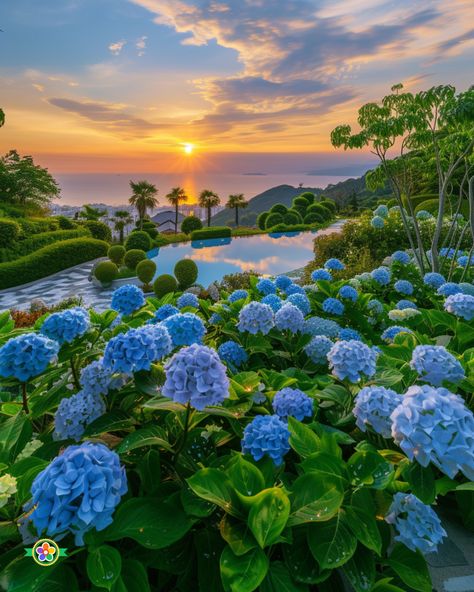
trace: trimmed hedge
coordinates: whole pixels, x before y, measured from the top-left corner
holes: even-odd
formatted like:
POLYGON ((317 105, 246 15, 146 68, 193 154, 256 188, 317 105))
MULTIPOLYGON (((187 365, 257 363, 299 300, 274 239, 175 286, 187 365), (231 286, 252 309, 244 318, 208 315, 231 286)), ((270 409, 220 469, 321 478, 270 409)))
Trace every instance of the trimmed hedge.
POLYGON ((317 204, 312 204, 308 209, 306 214, 313 214, 313 213, 317 214, 325 220, 325 221, 330 219, 333 215, 332 212, 321 203, 315 203, 317 204))
POLYGON ((266 219, 265 224, 265 229, 269 229, 279 224, 284 224, 284 218, 282 214, 275 212, 273 213, 269 213, 269 214, 266 219))
POLYGON ((323 223, 324 219, 319 213, 315 212, 310 212, 308 213, 307 213, 304 219, 304 224, 312 224, 323 223))
POLYGON ((8 247, 15 241, 16 241, 20 233, 20 226, 14 221, 3 217, 0 221, 0 247, 8 247))
POLYGON ((286 206, 280 203, 277 203, 272 206, 269 211, 270 215, 272 213, 276 213, 284 215, 287 213, 288 209, 286 206))
POLYGON ((303 223, 303 219, 299 212, 297 210, 289 209, 285 215, 283 216, 284 224, 289 225, 294 225, 303 223))
POLYGON ((28 237, 33 234, 37 234, 52 231, 59 230, 59 223, 57 219, 53 218, 18 218, 14 220, 22 227, 22 234, 24 237, 28 237))
POLYGON ((321 200, 320 205, 321 205, 327 209, 329 209, 333 214, 336 212, 337 208, 335 202, 331 200, 327 199, 322 201, 321 200))
POLYGON ((125 253, 124 262, 127 268, 134 271, 140 262, 146 259, 146 254, 144 250, 138 249, 131 249, 125 253))
POLYGON ((144 231, 137 230, 132 232, 127 239, 125 243, 125 247, 127 251, 134 250, 139 249, 137 250, 149 251, 152 247, 152 242, 150 237, 148 233, 144 231))
POLYGON ((84 226, 89 230, 93 238, 106 241, 111 243, 112 237, 111 230, 108 225, 102 222, 94 220, 89 220, 84 222, 84 226))
POLYGON ((59 224, 59 228, 63 230, 69 230, 73 229, 77 227, 77 225, 74 221, 69 218, 61 215, 56 217, 59 224))
POLYGON ((31 254, 14 261, 0 264, 0 290, 36 280, 90 260, 105 256, 109 247, 105 241, 89 238, 76 238, 51 244, 31 254))
POLYGON ((136 271, 138 279, 146 286, 148 286, 152 280, 156 272, 157 268, 156 263, 152 260, 147 259, 140 261, 136 267, 136 271))
POLYGON ((191 233, 192 240, 199 240, 211 238, 231 237, 231 228, 226 226, 219 227, 217 226, 213 227, 204 228, 200 230, 196 230, 191 233))
POLYGON ((174 273, 177 280, 179 284, 180 289, 185 290, 196 282, 198 275, 198 268, 196 264, 193 260, 189 259, 184 259, 177 262, 174 268, 174 273))
POLYGON ((126 252, 124 247, 121 245, 114 245, 109 248, 107 255, 111 261, 117 265, 121 265, 123 263, 124 257, 126 252))
POLYGON ((314 203, 316 198, 315 194, 311 192, 304 192, 297 197, 299 197, 304 198, 310 205, 314 203))
POLYGON ((257 218, 257 225, 261 230, 265 230, 266 226, 266 220, 269 214, 267 211, 260 213, 257 218))
POLYGON ((104 286, 109 285, 116 279, 119 273, 117 265, 111 261, 102 261, 95 267, 94 274, 97 280, 101 282, 104 286))
POLYGON ((202 229, 203 225, 201 220, 195 216, 188 216, 183 219, 181 226, 181 231, 186 234, 191 234, 193 231, 202 229))
POLYGON ((12 261, 30 254, 49 245, 62 241, 84 237, 91 237, 90 232, 85 228, 78 228, 73 230, 59 230, 35 234, 28 238, 16 242, 8 249, 0 249, 0 261, 5 262, 12 261))
POLYGON ((176 292, 178 288, 176 279, 172 276, 168 274, 163 274, 156 278, 153 284, 153 289, 157 297, 161 298, 168 293, 176 292))

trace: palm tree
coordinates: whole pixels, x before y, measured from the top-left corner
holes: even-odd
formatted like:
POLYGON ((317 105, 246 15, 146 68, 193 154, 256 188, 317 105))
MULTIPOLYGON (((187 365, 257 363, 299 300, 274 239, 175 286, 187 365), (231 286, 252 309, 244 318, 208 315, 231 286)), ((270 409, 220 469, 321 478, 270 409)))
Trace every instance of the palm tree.
POLYGON ((107 214, 107 210, 103 210, 95 208, 88 204, 84 204, 83 209, 79 212, 78 216, 87 220, 91 220, 96 221, 107 214))
POLYGON ((210 190, 206 189, 201 192, 199 199, 199 206, 207 209, 207 216, 208 228, 211 224, 211 209, 216 206, 220 204, 220 199, 218 195, 214 192, 210 190))
POLYGON ((187 201, 188 197, 186 194, 184 189, 180 187, 174 187, 166 197, 171 205, 175 206, 175 233, 177 234, 178 225, 179 203, 187 201))
POLYGON ((155 185, 145 180, 136 182, 130 181, 130 187, 132 191, 132 195, 129 199, 129 204, 137 208, 141 230, 143 227, 143 221, 146 215, 148 209, 152 209, 158 205, 158 200, 156 197, 158 191, 155 185))
POLYGON ((2 127, 4 125, 5 121, 5 115, 3 110, 1 108, 0 110, 0 127, 2 127))
POLYGON ((114 216, 112 219, 114 222, 114 229, 119 232, 119 238, 121 245, 124 241, 124 230, 126 226, 133 223, 133 218, 127 210, 118 210, 114 212, 114 216))
POLYGON ((230 194, 226 204, 226 208, 235 209, 235 220, 236 226, 239 226, 239 208, 243 209, 247 207, 248 203, 245 199, 243 194, 230 194))

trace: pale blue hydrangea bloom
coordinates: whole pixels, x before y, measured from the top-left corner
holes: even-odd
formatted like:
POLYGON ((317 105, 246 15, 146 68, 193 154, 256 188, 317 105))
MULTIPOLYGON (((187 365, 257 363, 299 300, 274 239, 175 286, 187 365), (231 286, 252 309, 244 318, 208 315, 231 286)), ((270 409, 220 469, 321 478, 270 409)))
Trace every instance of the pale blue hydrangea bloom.
POLYGON ((330 281, 332 280, 332 276, 330 272, 323 268, 322 268, 314 270, 311 274, 311 277, 313 281, 317 281, 322 280, 330 281))
POLYGON ((239 301, 237 300, 245 299, 249 296, 247 290, 243 289, 237 289, 230 294, 228 298, 228 301, 232 303, 239 301))
POLYGON ((179 309, 174 306, 170 304, 165 304, 156 309, 155 316, 153 322, 160 322, 173 315, 179 313, 179 309))
POLYGON ((76 338, 85 334, 89 328, 90 324, 89 314, 83 307, 75 307, 63 311, 51 314, 44 322, 41 327, 40 332, 47 337, 56 341, 61 345, 65 343, 70 343, 76 338))
POLYGON ((447 297, 448 296, 460 293, 463 293, 463 291, 459 284, 458 284, 454 282, 446 282, 439 287, 437 291, 437 294, 447 297))
POLYGON ((404 251, 398 250, 400 251, 395 251, 391 256, 392 260, 402 264, 405 265, 410 263, 410 256, 404 251))
POLYGON ((85 392, 96 395, 106 395, 108 392, 112 382, 112 373, 109 368, 106 368, 103 363, 103 358, 92 362, 83 368, 81 372, 79 381, 82 388, 85 392))
POLYGON ((416 218, 419 220, 425 220, 432 219, 433 217, 433 215, 429 212, 425 210, 420 210, 420 211, 416 213, 416 218))
POLYGON ((288 297, 291 295, 300 294, 305 295, 305 292, 303 288, 297 284, 293 283, 287 288, 286 288, 285 292, 288 297))
POLYGON ((441 257, 447 258, 449 259, 453 259, 457 252, 455 248, 442 247, 439 253, 441 257))
POLYGON ((407 280, 398 280, 394 285, 395 290, 399 293, 405 295, 409 295, 413 294, 414 288, 412 283, 407 280))
POLYGON ((105 402, 100 395, 89 392, 80 391, 68 398, 66 397, 61 400, 56 412, 54 422, 55 428, 53 436, 54 440, 59 440, 72 439, 76 441, 80 440, 87 426, 93 421, 104 414, 106 410, 105 402))
POLYGON ((417 309, 417 306, 415 302, 409 300, 403 299, 399 301, 398 301, 395 306, 397 310, 413 309, 417 309))
POLYGON ((396 326, 396 325, 387 328, 382 334, 381 338, 388 343, 393 343, 394 339, 398 334, 403 333, 407 333, 411 334, 413 333, 409 328, 401 326, 396 326))
POLYGON ((371 299, 367 304, 367 309, 372 313, 375 315, 379 315, 383 313, 384 307, 383 309, 383 305, 379 300, 375 299, 371 299))
POLYGON ((353 409, 353 413, 356 418, 356 424, 364 433, 368 425, 377 433, 386 438, 391 437, 391 427, 392 423, 390 417, 392 413, 402 400, 402 396, 391 389, 380 386, 369 386, 360 390, 355 399, 355 404, 353 409))
POLYGON ((293 283, 291 279, 288 276, 284 275, 279 275, 275 280, 275 284, 278 289, 284 291, 293 283))
POLYGON ((384 228, 385 224, 385 223, 384 219, 380 216, 374 216, 371 220, 371 226, 376 229, 380 229, 384 228))
POLYGON ((330 338, 334 338, 338 337, 341 328, 339 324, 332 320, 323 318, 321 317, 315 316, 309 318, 305 321, 305 325, 304 332, 309 334, 313 336, 322 335, 330 338))
POLYGON ((362 341, 362 337, 360 333, 356 330, 351 328, 342 328, 339 332, 338 338, 341 340, 346 341, 356 340, 357 341, 362 341))
POLYGON ((143 307, 145 300, 143 290, 137 286, 132 284, 126 284, 118 288, 113 292, 111 304, 111 308, 125 315, 129 315, 143 307))
POLYGON ((344 313, 345 307, 342 302, 335 298, 329 297, 324 300, 322 306, 324 312, 331 314, 337 315, 341 315, 344 313))
POLYGON ((374 211, 374 215, 377 216, 381 216, 379 217, 385 218, 388 216, 389 212, 389 211, 388 207, 384 204, 380 204, 374 211))
POLYGON ((215 312, 210 316, 208 323, 211 325, 215 325, 220 324, 223 322, 223 319, 221 315, 215 312))
POLYGON ((250 454, 256 462, 266 455, 270 457, 276 466, 280 466, 283 462, 283 458, 290 449, 289 441, 290 433, 286 423, 281 420, 277 415, 257 416, 245 427, 242 442, 242 452, 245 454, 250 454))
POLYGON ((427 272, 423 278, 424 284, 436 289, 440 288, 446 281, 443 275, 439 273, 433 272, 427 272))
POLYGON ((345 269, 345 266, 339 259, 335 258, 330 258, 324 263, 324 267, 327 269, 336 271, 340 271, 345 269))
POLYGON ((359 341, 352 340, 350 341, 339 341, 334 344, 327 356, 330 368, 335 376, 341 380, 347 379, 354 383, 359 381, 364 375, 370 378, 375 374, 376 366, 377 353, 366 345, 359 341))
POLYGON ((283 305, 283 301, 280 297, 275 294, 270 294, 266 296, 260 301, 264 304, 266 304, 271 307, 274 312, 277 312, 283 305))
POLYGON ((398 492, 394 496, 391 505, 385 518, 386 522, 393 525, 398 533, 395 537, 395 540, 401 542, 408 548, 413 551, 419 550, 422 554, 429 554, 437 551, 438 546, 447 535, 435 511, 429 506, 421 502, 415 495, 398 492))
POLYGON ((298 293, 292 294, 288 296, 286 302, 290 303, 294 305, 300 309, 304 316, 305 316, 311 312, 311 307, 310 302, 307 296, 304 292, 302 293, 298 293))
POLYGON ((292 333, 302 332, 304 325, 304 316, 300 309, 296 306, 290 303, 286 303, 275 313, 275 327, 281 331, 289 330, 292 333))
POLYGON ((387 267, 381 266, 372 271, 370 274, 373 280, 379 284, 385 286, 389 284, 391 277, 391 272, 387 267))
POLYGON ((462 294, 458 294, 452 295, 447 297, 444 304, 444 308, 449 312, 468 321, 472 320, 474 317, 474 295, 466 294, 462 294))
POLYGON ((288 387, 285 387, 275 393, 272 403, 274 412, 282 419, 285 420, 290 416, 302 421, 306 417, 311 417, 313 414, 313 400, 301 390, 288 387))
POLYGON ((444 381, 448 382, 457 383, 465 378, 465 372, 459 361, 449 352, 442 346, 419 345, 413 350, 410 365, 417 373, 420 380, 427 382, 434 386, 441 386, 444 381))
POLYGON ((190 312, 174 314, 162 322, 162 324, 167 329, 172 341, 174 347, 185 345, 190 345, 194 343, 201 343, 206 331, 205 325, 200 317, 195 314, 190 312))
POLYGON ((177 300, 177 306, 179 310, 186 307, 199 308, 199 301, 198 297, 194 294, 190 292, 184 292, 177 300))
POLYGON ((258 282, 256 286, 256 289, 261 293, 265 295, 272 294, 276 293, 276 287, 273 281, 267 278, 263 278, 258 281, 258 282))
POLYGON ((469 295, 474 296, 474 284, 465 282, 460 282, 460 284, 459 285, 462 290, 463 293, 469 295))
POLYGON ((44 336, 33 333, 25 333, 19 336, 9 339, 0 349, 0 376, 7 378, 13 377, 20 381, 25 382, 31 378, 36 376, 45 371, 49 364, 55 360, 59 351, 59 343, 44 336))
POLYGON ((254 334, 261 333, 267 335, 274 325, 274 315, 270 306, 258 302, 252 301, 241 309, 239 316, 239 320, 237 327, 240 332, 247 332, 254 334))
POLYGON ((356 301, 358 297, 358 293, 356 289, 349 285, 345 285, 340 288, 338 295, 340 298, 349 300, 353 302, 355 302, 356 301))
POLYGON ((248 356, 245 350, 241 345, 236 342, 232 340, 228 340, 220 345, 217 350, 217 352, 221 360, 229 364, 233 368, 238 368, 248 360, 248 356))
POLYGON ((457 260, 458 265, 462 267, 466 267, 469 263, 469 267, 474 265, 474 253, 470 258, 466 255, 461 255, 457 260))
POLYGON ((305 347, 304 350, 306 354, 314 364, 328 364, 327 355, 332 347, 333 343, 327 336, 323 335, 315 335, 311 340, 305 347))

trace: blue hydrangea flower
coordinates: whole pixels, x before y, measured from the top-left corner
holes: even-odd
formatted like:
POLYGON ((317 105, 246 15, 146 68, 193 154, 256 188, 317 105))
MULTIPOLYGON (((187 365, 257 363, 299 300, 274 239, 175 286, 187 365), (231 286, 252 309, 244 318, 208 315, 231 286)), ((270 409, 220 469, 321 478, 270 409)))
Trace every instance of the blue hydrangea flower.
POLYGON ((370 274, 373 280, 384 287, 390 283, 391 275, 390 270, 384 266, 380 266, 372 271, 370 274))
POLYGON ((386 522, 393 525, 398 533, 395 537, 395 540, 401 542, 408 548, 413 551, 419 550, 423 554, 429 554, 437 551, 438 546, 447 535, 435 511, 429 506, 421 502, 415 495, 398 492, 394 495, 392 503, 385 518, 386 522))
POLYGON ((59 343, 44 336, 33 333, 26 333, 10 339, 0 348, 0 375, 6 378, 13 377, 20 381, 25 382, 31 378, 42 373, 52 361, 56 359, 59 349, 59 343))
POLYGON ((105 367, 102 359, 92 362, 83 368, 81 372, 79 381, 84 392, 96 395, 106 395, 111 387, 112 375, 110 369, 105 367))
POLYGON ((333 343, 327 336, 323 335, 315 335, 311 340, 305 347, 304 350, 306 354, 313 363, 318 364, 328 364, 327 355, 332 347, 333 343))
POLYGON ((452 282, 446 282, 439 287, 437 291, 437 294, 444 296, 448 296, 460 293, 463 293, 463 291, 459 284, 452 282))
POLYGON ((256 289, 261 293, 265 295, 272 294, 276 293, 276 287, 273 281, 267 278, 263 278, 258 281, 258 282, 256 286, 256 289))
POLYGON ((447 297, 444 304, 444 308, 449 312, 468 321, 472 320, 474 317, 474 296, 467 294, 456 294, 447 297))
POLYGON ((407 280, 398 280, 394 285, 395 290, 399 293, 405 295, 409 295, 413 294, 414 288, 412 283, 407 280))
POLYGON ((424 284, 436 289, 437 289, 446 282, 444 276, 439 273, 433 272, 429 272, 425 274, 423 278, 424 284))
POLYGON ((385 223, 384 219, 380 216, 374 216, 371 220, 371 226, 376 229, 380 229, 384 228, 385 224, 385 223))
POLYGON ((425 220, 432 219, 433 217, 433 215, 429 212, 425 210, 421 210, 416 213, 416 218, 419 220, 425 220))
POLYGON ((362 341, 362 337, 359 332, 351 328, 342 328, 339 332, 338 336, 340 340, 347 341, 355 340, 358 341, 362 341))
POLYGON ((90 323, 89 315, 87 311, 80 307, 77 307, 51 314, 43 323, 40 330, 43 335, 58 342, 60 345, 71 342, 76 338, 82 336, 89 329, 90 323))
POLYGON ((345 307, 342 302, 335 298, 329 297, 324 300, 322 306, 324 312, 331 314, 337 315, 341 315, 344 313, 345 307))
POLYGON ((129 315, 143 307, 145 303, 145 298, 142 289, 132 284, 127 284, 118 288, 113 292, 111 304, 111 308, 125 315, 129 315))
POLYGON ((452 248, 442 247, 439 253, 441 257, 447 258, 449 259, 453 259, 456 253, 456 249, 451 247, 452 248))
POLYGON ((223 322, 223 319, 221 315, 215 312, 210 317, 208 323, 211 325, 215 325, 219 324, 223 322))
POLYGON ((323 268, 321 268, 313 271, 311 275, 312 280, 315 281, 323 280, 330 281, 332 280, 332 276, 330 272, 323 268))
POLYGON ((229 380, 226 373, 226 369, 215 350, 203 345, 194 344, 178 351, 165 365, 166 380, 162 390, 163 396, 168 397, 184 405, 189 403, 192 407, 200 411, 209 406, 220 405, 229 395, 229 380))
POLYGON ((287 288, 286 288, 285 292, 288 297, 291 295, 300 294, 305 295, 305 289, 300 286, 297 284, 293 283, 287 288))
POLYGON ((434 388, 428 385, 410 387, 399 405, 392 413, 392 436, 410 460, 416 459, 424 468, 431 462, 452 479, 460 470, 470 480, 474 480, 474 415, 465 405, 463 399, 444 388, 434 388))
POLYGON ((304 325, 304 316, 300 309, 296 306, 290 303, 285 303, 283 307, 275 313, 275 326, 281 331, 289 330, 292 333, 302 332, 304 325))
POLYGON ((412 308, 413 309, 417 309, 417 306, 415 302, 409 300, 403 299, 399 301, 398 301, 395 306, 397 310, 403 310, 412 308))
POLYGON ((341 380, 347 379, 354 383, 359 381, 363 375, 370 377, 374 375, 376 371, 376 365, 377 353, 366 345, 359 341, 352 340, 350 341, 339 341, 334 344, 327 356, 330 368, 335 376, 341 380))
POLYGON ((400 251, 395 251, 391 256, 392 260, 402 264, 405 265, 410 263, 410 256, 404 251, 398 250, 400 251))
POLYGON ((287 288, 293 283, 291 279, 288 276, 284 275, 279 275, 275 280, 275 284, 278 289, 282 291, 286 291, 287 288))
POLYGON ((369 386, 360 390, 355 399, 355 405, 353 409, 353 413, 356 418, 356 424, 364 433, 368 425, 377 433, 386 438, 391 437, 391 421, 390 417, 392 413, 402 400, 402 396, 391 389, 379 386, 369 386))
POLYGON ((259 332, 265 335, 274 327, 274 315, 272 309, 267 304, 263 304, 259 302, 252 301, 241 309, 239 316, 239 320, 237 327, 240 332, 248 332, 252 334, 256 334, 259 332))
POLYGON ((245 350, 241 345, 234 341, 228 340, 220 345, 217 350, 220 359, 228 364, 232 367, 238 368, 248 360, 248 356, 245 350))
POLYGON ((283 301, 275 294, 270 294, 262 298, 261 302, 270 306, 273 311, 276 312, 283 306, 283 301))
POLYGON ((257 416, 245 427, 242 442, 242 452, 250 455, 257 461, 266 455, 270 457, 276 466, 280 466, 283 462, 283 457, 290 449, 289 441, 290 433, 286 424, 276 415, 257 416))
POLYGON ((181 309, 187 307, 199 308, 199 301, 198 297, 194 294, 190 292, 184 292, 177 300, 177 305, 178 309, 181 309))
POLYGON ((345 285, 340 288, 338 295, 340 298, 349 300, 353 302, 357 301, 358 295, 358 294, 357 290, 353 287, 349 285, 345 285))
POLYGON ((228 298, 228 301, 232 303, 239 301, 237 300, 245 299, 249 296, 247 290, 242 289, 238 289, 231 293, 228 298))
POLYGON ((466 267, 467 265, 471 266, 474 265, 474 255, 471 255, 470 259, 469 256, 465 255, 461 255, 457 260, 458 265, 462 267, 466 267))
POLYGON ((336 271, 340 271, 345 269, 345 266, 339 259, 335 258, 330 258, 324 263, 324 267, 327 269, 336 271))
POLYGON ((35 477, 31 487, 32 500, 25 506, 25 511, 35 508, 30 517, 39 535, 43 533, 58 540, 69 533, 74 534, 76 546, 82 546, 85 533, 94 529, 100 532, 112 523, 112 515, 121 498, 128 490, 125 470, 120 464, 119 456, 102 444, 86 442, 79 445, 69 446, 35 477))
POLYGON ((409 328, 401 326, 390 326, 382 333, 381 338, 388 343, 393 343, 394 339, 398 334, 403 333, 413 333, 409 328))
POLYGON ((54 422, 55 428, 53 436, 55 440, 59 440, 72 439, 76 441, 80 440, 87 426, 93 421, 105 413, 106 409, 105 403, 101 396, 90 392, 80 391, 68 398, 66 397, 62 399, 57 409, 54 422))
POLYGON ((146 325, 135 329, 131 329, 124 333, 119 334, 111 339, 106 346, 103 360, 104 366, 114 372, 122 372, 127 374, 143 370, 150 370, 152 363, 160 360, 171 352, 172 348, 172 343, 171 338, 166 328, 161 325, 146 325))
POLYGON ((442 346, 420 345, 413 350, 410 364, 411 368, 417 372, 419 379, 429 383, 434 386, 441 386, 444 381, 455 383, 459 382, 465 378, 465 372, 459 361, 449 352, 442 346))
POLYGON ((155 313, 154 322, 161 322, 171 316, 179 313, 179 309, 174 306, 170 304, 164 304, 157 309, 155 313))
POLYGON ((389 212, 389 211, 388 207, 384 204, 380 204, 374 211, 374 215, 379 216, 383 218, 385 218, 388 216, 389 212))
POLYGON ((282 419, 285 420, 290 416, 302 421, 306 417, 311 417, 313 414, 313 400, 301 390, 285 387, 275 393, 272 404, 274 412, 282 419))
POLYGON ((201 343, 206 331, 205 325, 204 324, 200 317, 190 312, 174 314, 162 322, 162 324, 168 331, 173 343, 173 347, 185 345, 190 345, 196 343, 201 343))
POLYGON ((375 315, 379 315, 383 313, 383 305, 380 301, 376 299, 372 299, 367 303, 367 307, 368 311, 369 311, 375 315))
POLYGON ((304 332, 309 334, 313 336, 322 335, 330 338, 334 338, 338 337, 341 328, 339 324, 333 320, 327 319, 320 317, 317 316, 308 318, 305 322, 304 332))
POLYGON ((304 292, 302 293, 298 293, 292 294, 288 296, 286 302, 292 304, 300 309, 304 316, 305 316, 311 312, 311 307, 310 302, 307 296, 304 292))
POLYGON ((474 296, 474 284, 472 283, 462 282, 461 281, 459 285, 462 290, 463 293, 466 294, 473 296, 474 296))

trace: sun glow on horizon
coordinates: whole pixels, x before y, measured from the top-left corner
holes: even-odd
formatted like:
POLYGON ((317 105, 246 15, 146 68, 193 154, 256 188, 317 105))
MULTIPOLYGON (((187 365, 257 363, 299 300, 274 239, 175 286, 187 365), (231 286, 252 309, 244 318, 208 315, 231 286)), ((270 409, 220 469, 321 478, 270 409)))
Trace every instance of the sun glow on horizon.
POLYGON ((186 155, 190 155, 192 154, 194 149, 194 145, 190 143, 186 143, 183 145, 183 149, 186 155))

